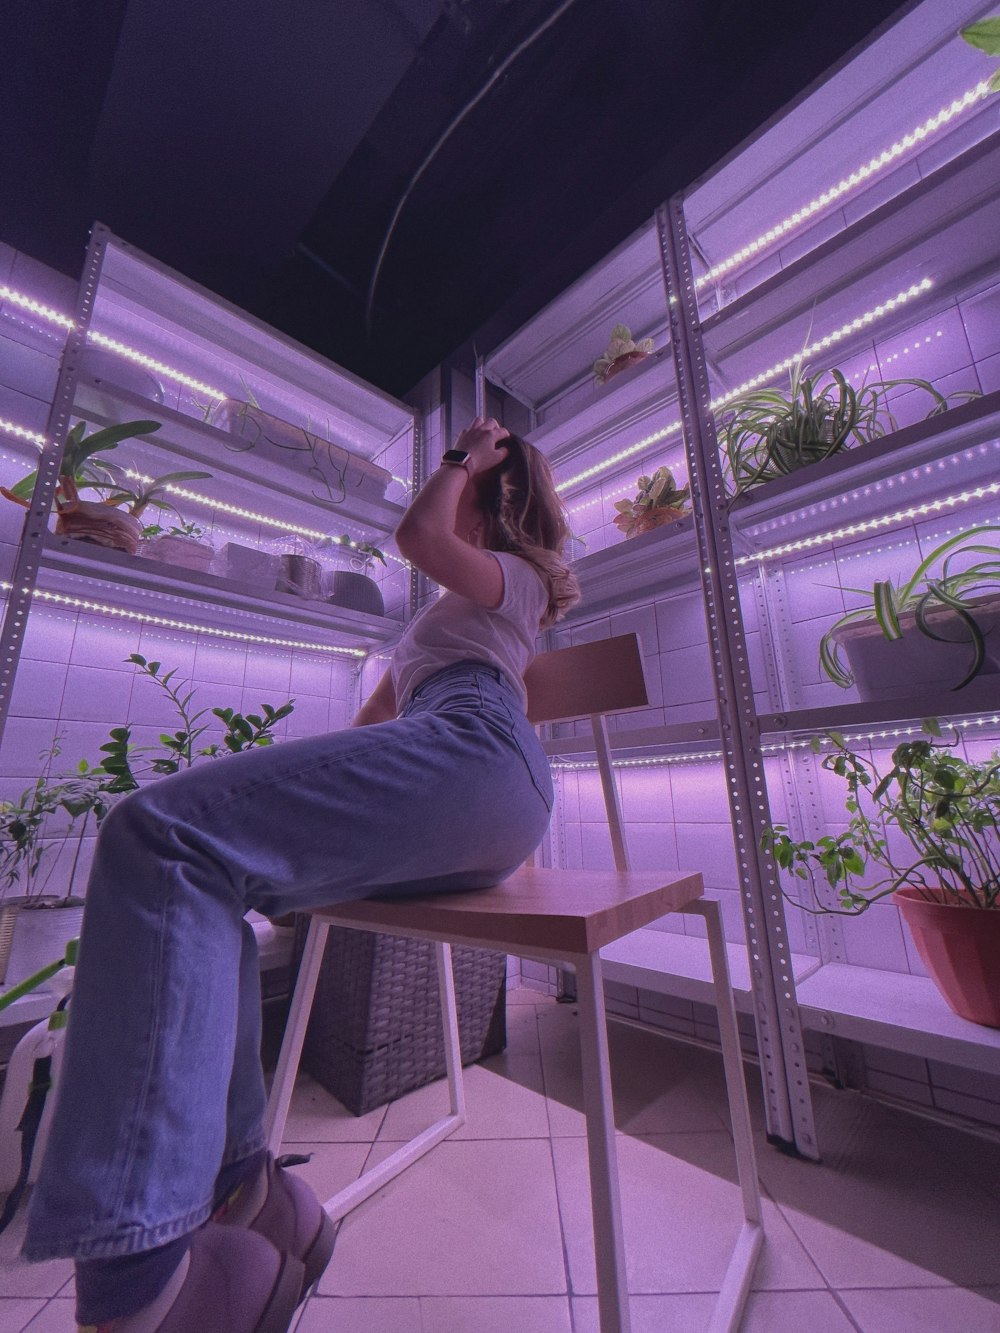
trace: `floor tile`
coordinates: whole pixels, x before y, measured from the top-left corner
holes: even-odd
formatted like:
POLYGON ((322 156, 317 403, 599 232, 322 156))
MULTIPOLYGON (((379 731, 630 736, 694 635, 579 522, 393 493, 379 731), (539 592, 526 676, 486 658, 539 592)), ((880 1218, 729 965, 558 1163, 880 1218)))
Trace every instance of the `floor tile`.
POLYGON ((508 1006, 506 1017, 506 1053, 511 1056, 531 1056, 538 1058, 540 1054, 538 1027, 538 1015, 542 1010, 536 1005, 521 1004, 508 1006))
POLYGON ((555 1003, 554 997, 541 991, 527 987, 513 987, 507 991, 507 1000, 508 1008, 517 1005, 528 1005, 541 1006, 550 1005, 555 1003))
POLYGON ((328 1092, 308 1076, 299 1074, 291 1101, 284 1136, 286 1142, 372 1142, 384 1117, 385 1107, 380 1107, 362 1116, 355 1116, 328 1092))
MULTIPOLYGON (((320 1295, 482 1295, 563 1294, 567 1287, 549 1142, 527 1139, 442 1143, 344 1219, 332 1262, 320 1284, 320 1295)), ((372 1157, 379 1161, 397 1145, 378 1143, 372 1157)))
POLYGON ((987 1191, 971 1188, 964 1174, 955 1170, 943 1141, 922 1138, 913 1115, 856 1096, 818 1088, 815 1100, 818 1139, 823 1155, 822 1163, 811 1163, 772 1151, 758 1139, 758 1158, 763 1184, 782 1210, 831 1287, 869 1288, 1000 1283, 1000 1210, 987 1191))
POLYGON ((77 1327, 74 1316, 74 1300, 69 1298, 57 1298, 50 1301, 26 1327, 25 1333, 76 1333, 77 1327))
POLYGON ((403 1297, 399 1298, 385 1297, 377 1298, 327 1297, 315 1296, 307 1304, 295 1329, 295 1333, 347 1333, 423 1333, 419 1301, 415 1298, 403 1297))
POLYGON ((1000 1328, 1000 1287, 985 1288, 975 1291, 950 1287, 929 1289, 842 1291, 840 1296, 852 1316, 865 1333, 992 1333, 997 1333, 1000 1328))
POLYGON ((21 1209, 6 1231, 0 1237, 0 1292, 5 1297, 38 1297, 47 1298, 55 1295, 72 1278, 73 1266, 71 1260, 55 1260, 42 1263, 28 1263, 20 1257, 20 1249, 24 1239, 26 1217, 25 1202, 22 1202, 21 1209))
POLYGON ((319 1199, 325 1200, 354 1182, 363 1171, 371 1146, 363 1143, 318 1143, 312 1144, 290 1143, 286 1141, 283 1145, 283 1150, 291 1153, 312 1154, 309 1162, 288 1168, 309 1185, 319 1199))
MULTIPOLYGON (((856 1333, 853 1324, 844 1314, 831 1294, 824 1291, 772 1292, 752 1292, 748 1299, 739 1333, 836 1333, 856 1333)), ((631 1296, 630 1307, 633 1333, 707 1333, 717 1296, 709 1294, 631 1296)), ((573 1298, 574 1333, 599 1333, 597 1297, 573 1298)))
MULTIPOLYGON (((712 1134, 679 1134, 634 1138, 617 1136, 626 1260, 630 1292, 640 1294, 718 1291, 743 1221, 739 1190, 727 1177, 733 1146, 723 1130, 712 1134)), ((565 1234, 572 1291, 591 1295, 596 1289, 586 1142, 575 1138, 553 1139, 558 1195, 565 1234)), ((775 1206, 765 1200, 764 1215, 768 1239, 758 1264, 754 1286, 768 1289, 824 1288, 822 1277, 775 1206)))
MULTIPOLYGON (((549 1138, 548 1119, 539 1058, 502 1055, 464 1069, 467 1122, 451 1136, 454 1140, 496 1138, 549 1138)), ((405 1141, 415 1136, 448 1112, 448 1088, 444 1080, 406 1095, 390 1105, 379 1133, 379 1140, 405 1141)))
MULTIPOLYGON (((728 1125, 721 1060, 715 1053, 672 1041, 657 1033, 613 1021, 609 1025, 609 1046, 616 1126, 631 1134, 641 1134, 715 1130, 728 1125)), ((579 1021, 575 1008, 563 1006, 539 1019, 539 1032, 552 1136, 583 1135, 586 1131, 583 1110, 581 1070, 578 1041, 579 1021)))
POLYGON ((527 1296, 523 1297, 423 1297, 420 1302, 422 1333, 572 1333, 568 1298, 557 1296, 527 1296))
POLYGON ((31 1318, 41 1310, 46 1303, 44 1298, 12 1298, 2 1297, 0 1301, 0 1333, 21 1333, 31 1318))

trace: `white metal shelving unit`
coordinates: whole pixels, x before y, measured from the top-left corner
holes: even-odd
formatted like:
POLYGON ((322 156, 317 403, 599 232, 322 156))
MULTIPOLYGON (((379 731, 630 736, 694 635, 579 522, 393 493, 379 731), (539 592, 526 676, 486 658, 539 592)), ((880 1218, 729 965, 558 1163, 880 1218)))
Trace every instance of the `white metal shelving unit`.
MULTIPOLYGON (((19 665, 29 672, 36 663, 19 661, 34 606, 108 620, 136 636, 143 625, 194 637, 197 642, 241 643, 345 663, 356 684, 364 658, 395 643, 412 608, 412 573, 390 545, 416 475, 420 423, 414 410, 292 341, 131 247, 98 224, 93 233, 40 457, 29 442, 11 444, 24 453, 26 473, 39 461, 39 481, 13 561, 0 644, 0 735, 5 727, 19 665), (119 444, 113 459, 138 473, 155 476, 181 470, 204 470, 211 477, 187 483, 175 499, 182 513, 210 530, 214 539, 270 550, 282 534, 346 535, 386 548, 390 564, 382 583, 387 614, 379 616, 207 572, 184 569, 141 553, 135 557, 54 534, 48 525, 64 438, 71 421, 86 421, 90 428, 139 419, 159 421, 160 431, 119 444), (260 450, 208 421, 210 405, 224 397, 243 398, 331 445, 286 453, 260 450), (346 455, 386 465, 393 478, 383 500, 343 485, 346 455), (115 360, 132 373, 115 383, 115 360), (106 360, 102 366, 87 358, 95 347, 106 360), (151 394, 141 391, 144 372, 151 394)), ((4 1011, 2 1023, 28 1022, 44 1013, 52 997, 41 991, 4 1011)), ((274 965, 289 942, 267 933, 264 965, 274 965)), ((60 717, 58 697, 52 701, 53 717, 60 717)))
MULTIPOLYGON (((951 0, 915 6, 898 24, 839 68, 661 214, 635 234, 484 360, 486 380, 529 410, 532 440, 547 454, 575 525, 590 547, 578 565, 584 596, 562 635, 612 633, 616 617, 647 625, 655 608, 663 705, 669 705, 671 614, 705 587, 716 640, 697 649, 688 623, 678 670, 700 672, 723 671, 718 702, 663 710, 665 722, 622 719, 610 736, 624 782, 628 764, 698 760, 753 771, 772 755, 771 789, 801 832, 823 832, 824 810, 806 740, 829 726, 869 734, 874 746, 933 714, 961 722, 984 739, 1000 735, 1000 687, 986 675, 955 696, 921 695, 868 703, 818 678, 817 639, 851 603, 823 604, 822 579, 891 575, 896 553, 928 548, 945 531, 1000 519, 997 464, 1000 448, 1000 96, 990 99, 977 79, 987 73, 954 34, 989 10, 951 0), (715 418, 742 385, 788 382, 781 364, 811 343, 810 369, 840 365, 850 379, 925 376, 945 393, 971 390, 981 395, 927 421, 905 388, 893 394, 898 430, 733 500, 713 490, 715 418), (696 516, 625 542, 611 526, 614 500, 635 492, 633 478, 662 464, 694 483, 696 516), (657 342, 655 357, 596 388, 589 368, 616 321, 657 342), (803 620, 793 614, 813 591, 818 609, 803 620)), ((796 913, 775 901, 767 869, 743 855, 742 888, 751 948, 732 930, 729 944, 741 1007, 756 1012, 759 1043, 770 1043, 769 1128, 814 1156, 799 1028, 986 1072, 1000 1073, 998 1034, 953 1016, 927 978, 898 965, 859 965, 838 923, 825 917, 787 944, 796 913), (771 921, 769 948, 757 948, 763 914, 771 921)), ((604 961, 607 980, 687 1000, 708 1000, 705 941, 648 929, 616 945, 604 961)), ((545 742, 554 761, 576 765, 589 759, 585 738, 566 733, 545 742)), ((734 807, 734 830, 745 851, 767 799, 752 817, 734 807)))

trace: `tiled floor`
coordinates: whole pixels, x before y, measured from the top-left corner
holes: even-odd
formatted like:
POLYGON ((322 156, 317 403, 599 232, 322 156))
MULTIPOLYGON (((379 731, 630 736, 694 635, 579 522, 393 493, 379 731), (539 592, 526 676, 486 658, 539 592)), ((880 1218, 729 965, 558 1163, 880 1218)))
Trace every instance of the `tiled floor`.
MULTIPOLYGON (((344 1220, 333 1261, 297 1324, 302 1333, 598 1333, 575 1010, 524 989, 511 995, 507 1054, 467 1071, 468 1124, 344 1220)), ((785 1156, 767 1145, 753 1085, 768 1240, 743 1327, 752 1333, 1000 1333, 1000 1144, 956 1132, 833 1090, 817 1089, 815 1103, 824 1160, 822 1166, 785 1156)), ((704 1328, 740 1221, 720 1059, 714 1054, 613 1022, 611 1029, 627 1254, 635 1333, 693 1333, 704 1328)), ((446 1101, 443 1085, 421 1090, 386 1108, 356 1119, 314 1085, 302 1080, 289 1121, 287 1143, 315 1153, 302 1172, 324 1198, 440 1114, 446 1101)), ((69 1264, 29 1267, 16 1261, 17 1232, 0 1241, 0 1333, 66 1333, 73 1328, 69 1264)))

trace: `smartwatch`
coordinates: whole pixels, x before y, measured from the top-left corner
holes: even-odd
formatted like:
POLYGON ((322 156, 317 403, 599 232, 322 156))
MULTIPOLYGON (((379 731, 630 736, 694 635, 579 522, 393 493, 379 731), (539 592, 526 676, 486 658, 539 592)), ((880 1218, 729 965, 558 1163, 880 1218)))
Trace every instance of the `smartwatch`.
POLYGON ((470 455, 468 451, 453 448, 445 451, 441 458, 441 463, 463 467, 471 477, 472 474, 467 465, 470 455))

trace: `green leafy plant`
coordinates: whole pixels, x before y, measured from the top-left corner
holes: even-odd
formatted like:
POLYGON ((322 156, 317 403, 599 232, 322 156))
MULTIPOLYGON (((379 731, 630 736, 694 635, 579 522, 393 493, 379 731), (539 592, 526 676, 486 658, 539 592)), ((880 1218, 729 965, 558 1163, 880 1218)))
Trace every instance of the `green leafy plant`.
MULTIPOLYGON (((106 490, 114 487, 119 469, 112 463, 100 457, 116 447, 122 440, 152 433, 161 428, 161 423, 150 420, 140 420, 107 427, 86 436, 86 422, 78 422, 68 433, 60 469, 56 495, 56 505, 75 502, 81 490, 106 490)), ((36 469, 11 487, 0 487, 0 494, 26 508, 30 506, 38 475, 36 469)))
POLYGON ((933 739, 942 735, 935 720, 923 724, 928 739, 909 741, 895 747, 887 771, 853 749, 840 733, 831 732, 812 742, 814 752, 821 753, 825 742, 833 747, 821 760, 823 768, 845 780, 845 809, 850 817, 846 831, 814 840, 792 838, 786 825, 771 825, 762 836, 762 847, 772 854, 778 866, 810 885, 810 902, 804 903, 785 894, 802 909, 815 914, 858 915, 899 888, 914 888, 929 902, 947 901, 985 910, 1000 910, 1000 752, 973 763, 933 739), (895 828, 908 845, 910 855, 900 858, 893 850, 889 832, 895 828), (825 902, 816 884, 822 880, 836 895, 836 903, 825 902), (881 876, 862 886, 860 879, 882 871, 881 876))
POLYGON ((910 384, 930 397, 929 417, 942 413, 958 398, 976 396, 965 392, 945 397, 926 380, 909 378, 863 382, 856 390, 837 367, 810 375, 801 361, 792 368, 788 392, 768 388, 749 391, 726 406, 719 420, 720 442, 731 487, 737 497, 756 486, 794 472, 830 456, 898 429, 898 424, 888 405, 887 394, 891 389, 910 384))
MULTIPOLYGON (((960 36, 971 45, 991 56, 1000 56, 1000 16, 994 16, 967 26, 960 31, 960 36)), ((988 81, 990 92, 1000 92, 1000 69, 996 69, 988 81)))
POLYGON ((171 485, 185 481, 211 478, 212 473, 190 470, 172 472, 148 482, 126 477, 123 471, 118 470, 118 474, 111 485, 105 488, 103 503, 116 507, 124 504, 128 513, 138 519, 150 505, 159 510, 177 510, 167 496, 171 485))
POLYGON ((853 676, 842 660, 836 634, 846 627, 862 621, 875 621, 888 641, 903 638, 902 616, 911 613, 915 629, 936 642, 969 642, 970 658, 967 672, 953 689, 961 689, 976 676, 984 664, 986 647, 983 629, 975 618, 977 600, 1000 591, 1000 524, 976 526, 947 539, 922 559, 908 579, 897 584, 890 580, 877 580, 872 589, 849 589, 870 599, 866 605, 847 612, 828 629, 819 643, 820 666, 829 678, 845 689, 853 683, 853 676), (939 631, 945 618, 963 631, 961 640, 939 631), (953 563, 960 558, 976 557, 959 569, 953 563), (940 561, 942 569, 935 577, 930 572, 940 561))
POLYGON ((151 540, 160 536, 171 536, 201 540, 204 536, 204 528, 193 521, 186 521, 182 520, 168 528, 156 523, 145 526, 142 531, 142 540, 151 540))
MULTIPOLYGON (((127 659, 159 687, 177 710, 180 726, 172 732, 160 733, 159 740, 160 749, 150 761, 151 771, 157 775, 167 775, 188 767, 201 757, 214 758, 221 755, 274 744, 274 728, 294 711, 294 700, 289 700, 277 708, 263 702, 259 714, 252 713, 245 715, 230 707, 194 708, 195 691, 186 682, 178 680, 176 668, 163 671, 161 662, 149 661, 137 652, 127 659), (211 725, 206 719, 213 716, 221 720, 225 728, 222 741, 198 748, 198 742, 211 725)), ((131 727, 115 728, 108 743, 101 747, 105 755, 102 766, 130 790, 139 784, 131 765, 133 757, 147 752, 154 747, 131 747, 131 727)))
POLYGON ((15 800, 0 802, 0 879, 7 891, 17 885, 26 897, 40 898, 44 895, 58 857, 57 853, 69 840, 74 842, 73 857, 64 897, 71 898, 84 838, 92 817, 98 827, 117 796, 129 788, 121 786, 118 777, 101 765, 93 766, 84 758, 69 772, 53 773, 53 764, 60 754, 60 738, 56 737, 49 748, 41 754, 42 772, 15 800), (69 816, 69 823, 59 839, 47 836, 52 821, 59 811, 69 816))
POLYGON ((655 350, 652 338, 648 338, 635 342, 628 327, 623 324, 613 326, 609 343, 605 353, 593 363, 593 372, 598 381, 603 383, 618 369, 624 368, 629 362, 643 359, 655 350))
POLYGON ((633 501, 623 500, 616 502, 614 524, 629 538, 683 516, 685 504, 689 497, 689 487, 678 488, 670 471, 662 466, 651 475, 641 475, 637 481, 638 493, 633 501))

